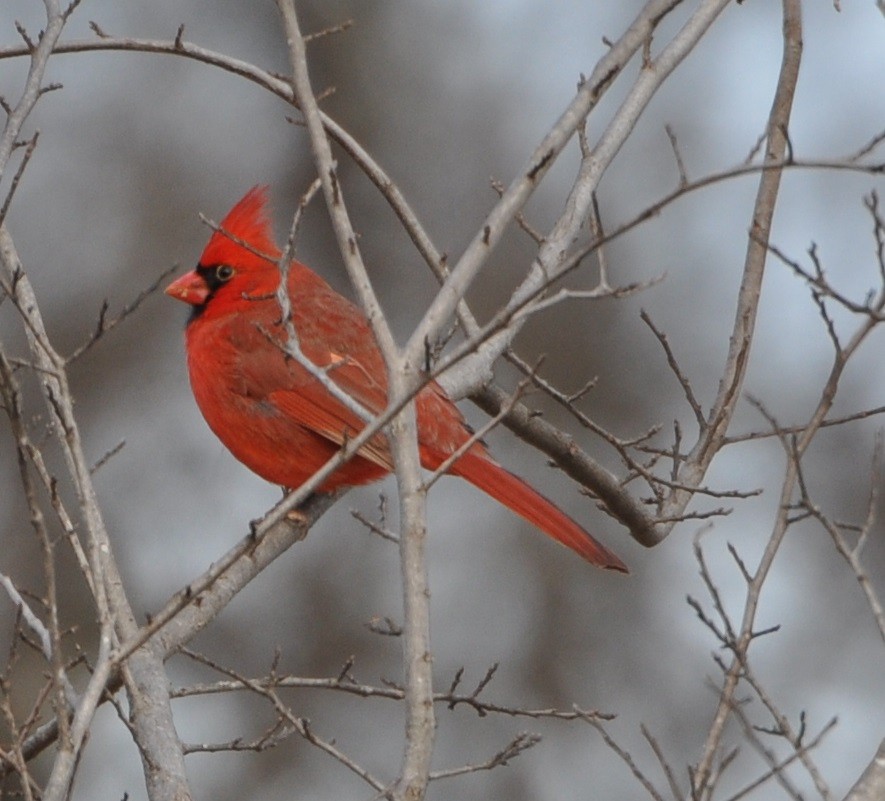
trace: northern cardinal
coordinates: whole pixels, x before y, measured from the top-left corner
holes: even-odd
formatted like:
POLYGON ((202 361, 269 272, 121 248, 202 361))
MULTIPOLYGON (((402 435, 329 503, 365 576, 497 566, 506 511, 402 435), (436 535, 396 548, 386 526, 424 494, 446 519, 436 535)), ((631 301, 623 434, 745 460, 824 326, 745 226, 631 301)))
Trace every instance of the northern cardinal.
MULTIPOLYGON (((275 293, 280 282, 279 255, 268 221, 266 187, 254 187, 234 206, 211 237, 195 269, 172 282, 165 293, 194 307, 186 329, 187 362, 194 396, 207 423, 234 456, 262 478, 287 488, 297 488, 364 426, 363 421, 336 398, 300 364, 285 355, 282 346, 287 339, 275 293)), ((302 352, 348 394, 375 415, 383 412, 387 402, 386 368, 364 314, 307 267, 293 260, 288 273, 293 322, 302 352)), ((476 441, 448 470, 462 477, 598 567, 628 572, 623 562, 533 488, 492 460, 483 444, 476 441)), ((472 436, 459 410, 436 382, 430 381, 416 397, 419 446, 422 466, 433 471, 472 436)), ((392 471, 392 457, 384 434, 378 434, 321 486, 323 491, 375 481, 392 471)))

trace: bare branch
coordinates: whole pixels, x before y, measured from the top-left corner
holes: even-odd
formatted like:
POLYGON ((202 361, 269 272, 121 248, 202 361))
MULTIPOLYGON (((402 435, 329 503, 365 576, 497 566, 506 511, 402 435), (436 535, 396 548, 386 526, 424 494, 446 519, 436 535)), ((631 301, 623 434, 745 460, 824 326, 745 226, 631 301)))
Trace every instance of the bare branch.
POLYGON ((347 31, 355 24, 353 19, 348 19, 339 23, 310 34, 307 34, 303 37, 305 44, 330 36, 347 31))
MULTIPOLYGON (((885 791, 885 739, 880 743, 876 753, 864 772, 845 797, 844 801, 876 801, 882 798, 885 791)), ((882 11, 885 13, 885 6, 882 11)))
POLYGON ((682 371, 665 334, 656 327, 645 310, 640 313, 641 318, 652 331, 664 350, 666 355, 668 364, 682 387, 685 397, 695 416, 700 433, 706 432, 707 424, 703 410, 695 396, 689 381, 682 371))
POLYGON ((802 496, 801 504, 809 513, 827 531, 839 553, 847 562, 864 594, 877 625, 881 637, 885 641, 885 611, 868 572, 865 568, 861 559, 863 547, 870 533, 876 527, 882 472, 883 435, 880 431, 876 439, 867 505, 866 518, 862 524, 856 527, 858 534, 856 544, 852 547, 846 538, 845 526, 838 525, 829 518, 812 499, 804 482, 800 484, 802 496))
POLYGON ((541 742, 540 735, 522 732, 503 748, 489 759, 481 763, 465 765, 461 767, 431 772, 429 780, 437 780, 483 771, 491 770, 497 767, 507 765, 512 759, 541 742))
MULTIPOLYGON (((680 481, 690 485, 700 483, 715 454, 722 448, 722 438, 726 435, 739 395, 748 363, 764 269, 767 243, 780 184, 782 168, 769 168, 762 174, 757 195, 743 275, 727 359, 717 396, 698 441, 680 470, 680 481)), ((798 0, 784 0, 784 45, 781 71, 767 127, 768 135, 765 159, 766 165, 784 160, 788 141, 785 133, 788 127, 802 53, 801 9, 798 0)), ((691 492, 675 491, 661 512, 666 516, 681 514, 691 499, 691 492)), ((697 777, 702 787, 705 780, 703 769, 697 777)))
MULTIPOLYGON (((581 84, 575 98, 533 153, 523 173, 511 183, 449 274, 434 301, 412 334, 406 347, 406 353, 413 361, 423 342, 434 335, 454 312, 457 304, 503 234, 506 227, 532 194, 543 176, 568 142, 582 128, 584 120, 617 73, 619 60, 627 54, 632 55, 651 35, 660 21, 677 3, 653 2, 647 4, 621 39, 600 61, 589 78, 581 84)), ((727 4, 722 0, 705 0, 649 67, 643 70, 626 99, 594 147, 592 158, 585 157, 566 203, 565 211, 539 250, 531 274, 513 294, 508 307, 518 307, 541 286, 560 273, 562 255, 568 252, 578 231, 588 217, 599 180, 620 148, 639 115, 657 90, 727 4)), ((488 360, 488 366, 508 346, 520 327, 512 326, 505 338, 492 349, 477 355, 488 360)))
MULTIPOLYGON (((5 221, 10 205, 26 169, 35 150, 39 137, 39 132, 35 132, 31 138, 27 143, 21 160, 7 192, 0 211, 0 226, 5 221)), ((10 108, 4 108, 8 116, 13 112, 10 108)))
POLYGON ((205 664, 237 681, 250 691, 268 700, 278 716, 278 721, 288 725, 305 740, 331 756, 365 781, 376 790, 382 792, 384 796, 388 797, 387 787, 337 747, 334 742, 323 739, 313 732, 307 719, 295 715, 288 706, 283 703, 273 687, 268 687, 253 681, 189 649, 181 648, 182 652, 194 659, 205 664))
POLYGON ((673 795, 674 801, 682 801, 684 794, 680 789, 673 769, 666 757, 660 745, 657 740, 651 733, 643 723, 640 727, 643 736, 649 744, 667 780, 670 790, 673 795))
POLYGON ((99 339, 112 330, 131 315, 136 312, 143 302, 154 294, 170 275, 177 270, 177 265, 173 265, 162 272, 145 289, 141 290, 135 298, 124 306, 115 317, 107 320, 108 303, 104 301, 100 310, 98 322, 94 331, 90 338, 77 348, 63 360, 67 365, 75 361, 92 347, 99 339))
MULTIPOLYGON (((66 797, 85 737, 112 671, 111 651, 116 639, 137 629, 115 562, 73 411, 73 403, 62 359, 49 342, 35 296, 7 231, 0 225, 0 272, 5 288, 25 320, 32 356, 45 373, 44 388, 47 406, 57 422, 56 434, 77 491, 81 515, 88 535, 87 555, 94 580, 92 586, 100 624, 98 651, 91 678, 81 695, 70 726, 70 739, 62 741, 44 796, 47 801, 59 801, 66 797)), ((146 773, 147 785, 156 798, 186 798, 189 794, 182 753, 175 732, 168 700, 168 683, 156 654, 145 650, 131 657, 126 675, 132 678, 130 700, 134 708, 140 748, 158 750, 153 761, 163 769, 146 773), (147 688, 153 692, 149 706, 143 693, 147 688)))
POLYGON ((624 763, 654 801, 664 801, 663 795, 655 787, 638 766, 632 756, 613 739, 599 720, 592 716, 585 716, 584 721, 597 730, 605 743, 624 763))
MULTIPOLYGON (((427 786, 435 728, 432 699, 432 679, 429 622, 429 592, 425 553, 426 520, 425 495, 421 488, 420 464, 414 403, 407 402, 391 421, 388 430, 399 492, 402 533, 400 544, 404 605, 403 655, 405 667, 407 694, 406 740, 400 777, 394 795, 398 798, 421 798, 427 786)), ((347 213, 324 126, 308 75, 305 44, 300 31, 294 4, 288 0, 277 0, 286 33, 295 94, 308 128, 312 150, 341 255, 388 369, 389 394, 393 400, 408 399, 418 386, 420 361, 400 353, 370 282, 358 248, 356 236, 347 213)))
POLYGON ((684 162, 678 144, 676 135, 671 126, 667 123, 665 130, 672 148, 678 169, 679 181, 678 183, 680 187, 686 187, 689 181, 684 162))

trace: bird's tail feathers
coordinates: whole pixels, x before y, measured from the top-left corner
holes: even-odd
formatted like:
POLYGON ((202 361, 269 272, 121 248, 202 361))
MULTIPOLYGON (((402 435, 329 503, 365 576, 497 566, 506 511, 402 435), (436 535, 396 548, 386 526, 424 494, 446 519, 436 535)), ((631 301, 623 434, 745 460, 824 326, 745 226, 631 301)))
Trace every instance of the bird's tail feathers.
POLYGON ((593 565, 625 573, 629 572, 625 564, 612 552, 598 542, 579 525, 524 481, 482 454, 469 450, 448 471, 464 478, 554 539, 577 553, 593 565))

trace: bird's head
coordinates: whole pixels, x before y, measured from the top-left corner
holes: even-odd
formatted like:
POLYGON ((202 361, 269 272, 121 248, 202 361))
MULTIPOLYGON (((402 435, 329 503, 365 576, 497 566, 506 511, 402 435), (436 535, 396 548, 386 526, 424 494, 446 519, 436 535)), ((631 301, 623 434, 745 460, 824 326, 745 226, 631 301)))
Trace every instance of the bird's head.
POLYGON ((275 244, 267 212, 267 186, 256 186, 250 190, 228 213, 213 233, 195 269, 173 281, 165 290, 166 294, 193 306, 195 314, 200 314, 211 303, 225 309, 236 307, 251 300, 264 299, 275 291, 279 282, 278 260, 281 253, 275 244))

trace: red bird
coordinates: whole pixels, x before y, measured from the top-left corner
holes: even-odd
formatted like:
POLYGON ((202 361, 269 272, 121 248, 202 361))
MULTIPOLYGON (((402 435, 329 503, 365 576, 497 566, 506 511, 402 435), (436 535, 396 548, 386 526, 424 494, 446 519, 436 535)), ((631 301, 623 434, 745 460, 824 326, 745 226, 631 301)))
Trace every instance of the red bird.
MULTIPOLYGON (((266 480, 290 489, 301 485, 365 425, 362 420, 338 400, 302 366, 281 349, 287 338, 275 295, 281 277, 276 262, 279 257, 267 217, 266 187, 251 189, 226 216, 205 249, 196 268, 167 286, 165 293, 194 307, 186 329, 187 362, 194 396, 208 425, 237 459, 266 480)), ((307 267, 294 260, 288 272, 293 324, 303 353, 340 387, 369 411, 379 415, 387 405, 386 368, 364 314, 307 267)), ((462 477, 598 567, 627 572, 626 566, 547 499, 492 460, 483 444, 475 442, 448 470, 462 477)), ((430 382, 416 397, 420 458, 425 469, 434 470, 472 436, 459 411, 437 382, 430 382)), ((372 482, 388 474, 394 467, 385 435, 379 433, 320 487, 325 491, 372 482)))

